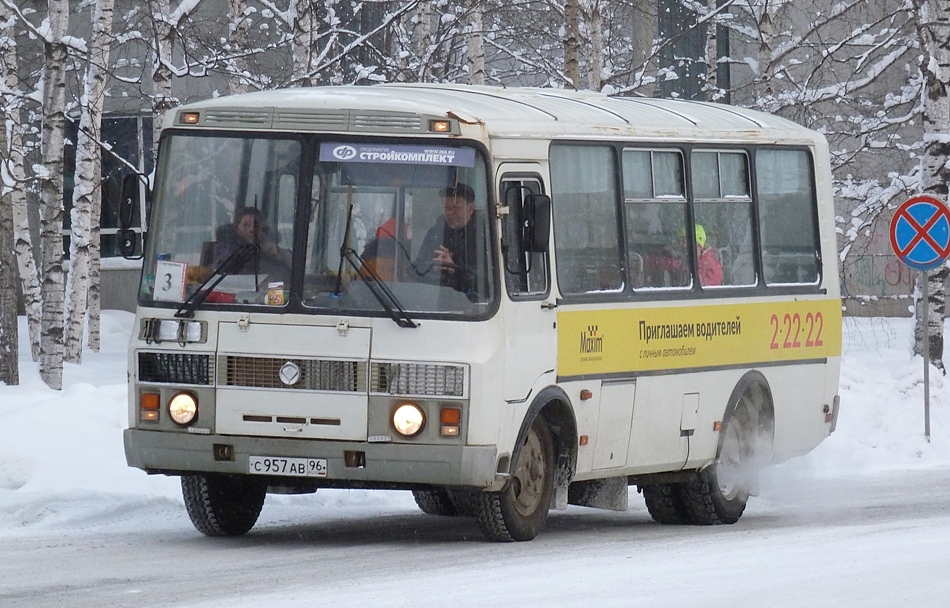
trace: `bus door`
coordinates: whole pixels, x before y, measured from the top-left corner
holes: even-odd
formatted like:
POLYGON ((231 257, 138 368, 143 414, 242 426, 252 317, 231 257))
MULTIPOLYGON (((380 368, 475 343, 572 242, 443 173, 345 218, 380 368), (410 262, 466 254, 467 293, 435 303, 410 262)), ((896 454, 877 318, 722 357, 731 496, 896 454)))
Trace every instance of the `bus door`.
POLYGON ((505 286, 509 298, 505 305, 505 350, 507 361, 504 377, 504 398, 508 401, 522 401, 528 399, 532 387, 539 377, 547 372, 554 372, 556 365, 556 317, 555 302, 550 286, 550 265, 548 252, 525 252, 520 231, 524 221, 523 202, 528 194, 545 194, 539 165, 506 163, 500 168, 499 199, 508 209, 501 222, 505 286))

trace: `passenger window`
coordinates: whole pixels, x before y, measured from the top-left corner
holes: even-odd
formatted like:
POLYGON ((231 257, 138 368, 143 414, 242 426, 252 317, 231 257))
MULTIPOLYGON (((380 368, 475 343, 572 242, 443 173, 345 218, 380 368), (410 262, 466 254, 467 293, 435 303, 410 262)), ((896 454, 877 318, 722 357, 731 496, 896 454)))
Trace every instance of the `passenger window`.
POLYGON ((817 238, 817 216, 812 165, 808 153, 801 150, 766 149, 757 151, 756 158, 757 185, 765 280, 767 284, 816 284, 819 279, 819 252, 817 238))
POLYGON ((756 284, 752 206, 747 155, 744 151, 693 151, 691 158, 691 183, 694 196, 695 225, 692 231, 696 254, 700 285, 704 287, 727 286, 748 286, 756 284))
POLYGON ((691 283, 690 256, 686 238, 687 210, 682 154, 677 150, 629 150, 623 150, 624 215, 629 275, 632 286, 636 289, 688 287, 691 283))
POLYGON ((617 196, 615 183, 616 165, 612 148, 607 146, 579 145, 553 145, 551 149, 552 196, 557 274, 560 291, 565 294, 601 293, 622 291, 624 284, 618 233, 617 196))

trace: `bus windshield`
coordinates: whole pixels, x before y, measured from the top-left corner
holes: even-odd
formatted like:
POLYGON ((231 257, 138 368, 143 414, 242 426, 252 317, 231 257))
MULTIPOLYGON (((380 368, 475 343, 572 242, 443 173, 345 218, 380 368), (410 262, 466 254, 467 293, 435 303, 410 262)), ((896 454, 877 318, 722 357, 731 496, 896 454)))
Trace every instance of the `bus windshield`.
POLYGON ((194 308, 261 306, 264 311, 349 312, 384 316, 394 309, 410 312, 482 316, 491 308, 495 293, 492 249, 489 238, 487 176, 483 156, 473 147, 379 142, 342 142, 300 138, 172 134, 164 139, 139 299, 144 303, 177 303, 194 308))

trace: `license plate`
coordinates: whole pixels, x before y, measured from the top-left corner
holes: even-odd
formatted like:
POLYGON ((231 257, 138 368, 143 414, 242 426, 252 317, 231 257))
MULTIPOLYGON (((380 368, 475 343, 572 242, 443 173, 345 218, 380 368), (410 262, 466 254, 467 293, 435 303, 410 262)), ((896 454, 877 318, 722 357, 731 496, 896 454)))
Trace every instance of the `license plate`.
POLYGON ((318 458, 301 458, 258 456, 249 456, 248 465, 249 474, 272 475, 298 477, 327 477, 327 460, 318 458))

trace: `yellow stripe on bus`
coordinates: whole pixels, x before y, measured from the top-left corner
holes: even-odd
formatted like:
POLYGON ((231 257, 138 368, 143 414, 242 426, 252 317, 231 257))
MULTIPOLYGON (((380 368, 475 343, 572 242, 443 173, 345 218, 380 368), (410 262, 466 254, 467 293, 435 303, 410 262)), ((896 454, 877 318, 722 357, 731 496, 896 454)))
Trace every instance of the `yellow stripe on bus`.
POLYGON ((841 356, 841 303, 835 299, 676 307, 579 310, 558 312, 558 376, 593 375, 809 360, 841 356))

